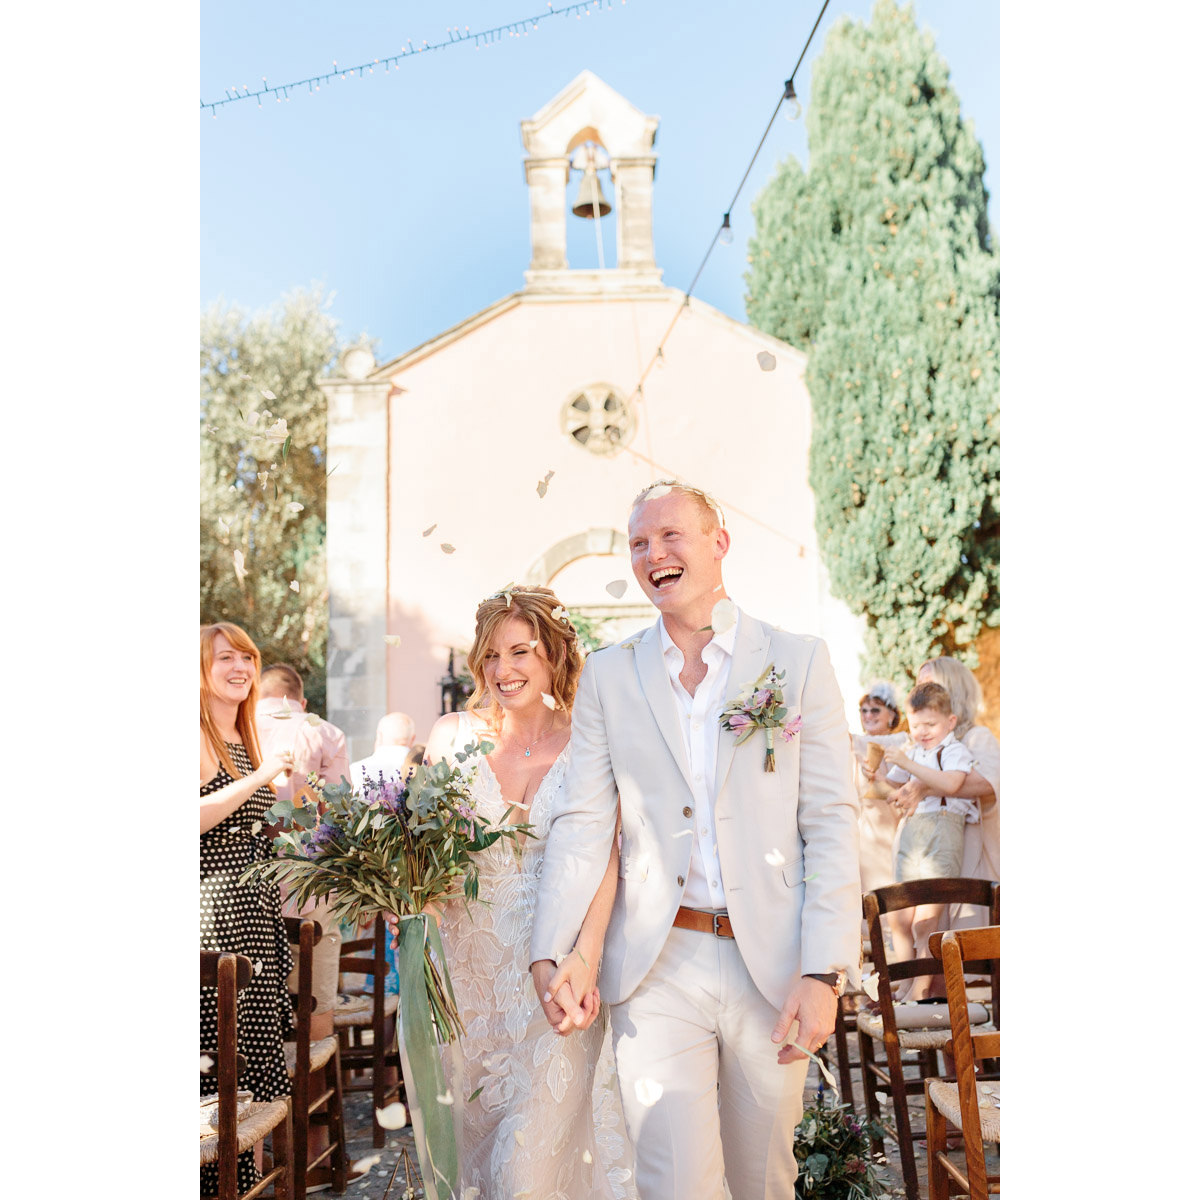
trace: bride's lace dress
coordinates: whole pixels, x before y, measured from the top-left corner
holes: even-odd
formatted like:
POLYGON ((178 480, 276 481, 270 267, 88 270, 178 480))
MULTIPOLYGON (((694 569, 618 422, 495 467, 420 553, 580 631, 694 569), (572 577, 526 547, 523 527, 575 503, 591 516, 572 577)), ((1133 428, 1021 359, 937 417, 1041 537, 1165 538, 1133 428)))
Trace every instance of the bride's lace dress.
MULTIPOLYGON (((480 1200, 592 1200, 632 1200, 636 1195, 632 1157, 621 1112, 606 1011, 586 1032, 560 1036, 549 1027, 528 973, 531 927, 552 800, 563 781, 569 746, 548 770, 525 815, 517 809, 509 819, 527 821, 533 829, 521 848, 502 838, 478 856, 480 904, 451 903, 441 927, 458 1008, 467 1034, 460 1042, 465 1060, 463 1140, 460 1146, 461 1195, 470 1196, 475 1186, 480 1200)), ((482 816, 497 822, 508 808, 487 758, 476 756, 475 802, 482 816)), ((461 718, 455 750, 479 737, 466 718, 461 718)))

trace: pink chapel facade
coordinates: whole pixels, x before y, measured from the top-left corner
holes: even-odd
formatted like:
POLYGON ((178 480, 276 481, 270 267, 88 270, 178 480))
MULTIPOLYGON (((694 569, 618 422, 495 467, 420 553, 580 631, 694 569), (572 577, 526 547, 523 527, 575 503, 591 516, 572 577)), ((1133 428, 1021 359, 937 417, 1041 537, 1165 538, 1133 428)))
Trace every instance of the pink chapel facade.
POLYGON ((724 506, 733 544, 725 574, 729 595, 744 609, 774 625, 826 638, 855 730, 863 625, 830 592, 817 551, 813 495, 806 481, 811 418, 803 354, 693 298, 676 321, 685 293, 663 284, 653 256, 652 205, 656 119, 641 112, 586 70, 522 127, 531 204, 532 259, 523 288, 387 364, 377 364, 361 345, 342 354, 341 374, 322 383, 329 400, 327 533, 329 593, 328 718, 345 731, 352 759, 371 752, 377 718, 393 708, 409 712, 423 741, 437 715, 449 651, 470 645, 477 602, 511 582, 552 586, 569 610, 600 622, 605 641, 620 640, 656 616, 629 570, 625 531, 631 497, 655 478, 668 473, 711 491, 724 506), (580 165, 604 164, 614 199, 618 265, 600 270, 570 269, 566 260, 567 186, 580 165), (661 362, 635 387, 674 319, 661 362), (763 370, 762 352, 774 359, 774 369, 763 370))

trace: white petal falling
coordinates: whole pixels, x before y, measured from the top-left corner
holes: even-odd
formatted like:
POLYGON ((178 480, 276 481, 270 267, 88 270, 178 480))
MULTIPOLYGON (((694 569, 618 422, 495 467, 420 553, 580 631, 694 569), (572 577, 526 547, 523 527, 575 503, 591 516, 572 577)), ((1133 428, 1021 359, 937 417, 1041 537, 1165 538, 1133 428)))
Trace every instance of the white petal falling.
POLYGON ((625 593, 628 587, 627 581, 623 579, 619 579, 610 582, 606 585, 605 590, 616 599, 620 599, 625 593))
POLYGON ((300 586, 299 581, 293 580, 289 585, 289 590, 293 592, 298 594, 300 591, 300 586))
POLYGON ((287 440, 289 435, 287 429, 286 420, 281 418, 273 423, 262 435, 266 440, 279 445, 283 445, 287 440))
POLYGON ((262 388, 260 390, 263 397, 268 400, 272 401, 276 399, 276 395, 270 389, 262 388))
POLYGON ((224 518, 218 518, 217 521, 218 528, 222 534, 227 536, 230 532, 231 526, 224 518))
POLYGON ((263 963, 261 959, 253 961, 253 972, 257 975, 261 974, 263 969, 263 963))
POLYGON ((554 697, 550 694, 542 692, 541 695, 542 702, 553 712, 557 707, 557 703, 554 697))
POLYGON ((399 647, 402 643, 402 639, 400 635, 385 635, 384 640, 387 645, 394 647, 399 647))
POLYGON ((764 856, 768 865, 775 866, 780 866, 785 862, 784 855, 776 848, 774 848, 764 856))
POLYGON ((440 547, 443 552, 448 555, 455 553, 455 547, 449 543, 442 543, 440 547))
POLYGON ((256 835, 260 833, 262 828, 262 821, 255 821, 250 828, 251 835, 256 835))
POLYGON ((587 1164, 592 1164, 593 1158, 589 1150, 584 1149, 582 1156, 582 1161, 587 1164))
POLYGON ((382 1154, 374 1154, 352 1163, 352 1169, 356 1171, 365 1173, 380 1162, 382 1159, 382 1154))
POLYGON ((862 977, 862 989, 864 993, 868 995, 871 1000, 878 1002, 879 974, 875 972, 862 977))
POLYGON ((292 513, 298 513, 304 510, 304 504, 294 501, 289 503, 285 506, 286 510, 292 513))
POLYGON ((234 550, 232 557, 236 577, 239 584, 244 579, 248 572, 245 566, 244 553, 240 550, 234 550))
POLYGON ((634 1089, 637 1100, 645 1107, 650 1107, 657 1103, 664 1091, 663 1085, 656 1080, 649 1078, 641 1078, 636 1081, 634 1089))
POLYGON ((525 1146, 525 1139, 524 1132, 518 1128, 513 1134, 514 1139, 518 1145, 525 1146))
POLYGON ((769 351, 763 350, 758 353, 756 357, 758 365, 765 372, 773 371, 776 366, 776 359, 769 351))
POLYGON ((649 490, 643 498, 644 501, 654 500, 669 495, 671 491, 671 487, 665 484, 660 484, 649 490))
POLYGON ((453 1097, 451 1092, 448 1089, 445 1093, 436 1095, 436 1099, 437 1103, 447 1106, 452 1106, 453 1102, 453 1097))
POLYGON ((438 527, 436 522, 422 532, 422 537, 429 537, 434 531, 438 527))
POLYGON ((286 720, 290 719, 292 715, 292 711, 289 707, 271 712, 269 715, 275 719, 286 720))
POLYGON ((376 1108, 375 1113, 377 1122, 382 1128, 396 1130, 404 1128, 408 1123, 408 1117, 405 1105, 399 1102, 393 1102, 382 1109, 376 1108))
POLYGON ((732 628, 736 622, 736 608, 731 600, 727 598, 723 598, 714 605, 711 616, 710 623, 715 634, 721 634, 732 628))
POLYGON ((307 724, 315 727, 320 725, 322 719, 315 713, 306 714, 305 720, 307 724))
POLYGON ((209 1055, 200 1055, 200 1073, 208 1073, 214 1064, 214 1060, 209 1055))
POLYGON ((530 649, 535 649, 539 644, 539 639, 534 639, 529 642, 530 649))

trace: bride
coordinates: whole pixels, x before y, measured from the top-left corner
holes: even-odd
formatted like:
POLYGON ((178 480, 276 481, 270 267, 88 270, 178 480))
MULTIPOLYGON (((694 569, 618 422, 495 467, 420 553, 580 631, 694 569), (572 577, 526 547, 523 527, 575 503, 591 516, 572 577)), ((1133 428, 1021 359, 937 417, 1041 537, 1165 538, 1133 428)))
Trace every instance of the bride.
POLYGON ((583 1029, 565 1037, 549 1026, 529 974, 531 925, 551 809, 569 758, 570 713, 582 665, 576 631, 549 588, 512 586, 480 603, 468 664, 476 688, 464 711, 441 717, 427 740, 426 762, 454 761, 466 745, 484 739, 494 744, 487 756, 476 755, 475 802, 483 817, 497 822, 513 804, 510 821, 529 823, 532 831, 518 843, 502 838, 478 856, 480 904, 450 901, 439 915, 450 973, 466 1036, 460 1040, 465 1060, 463 1143, 459 1148, 462 1193, 478 1188, 479 1199, 628 1200, 636 1195, 631 1152, 620 1107, 610 1042, 595 980, 617 884, 616 841, 602 885, 592 903, 574 949, 550 984, 552 992, 568 985, 587 1015, 583 1029))

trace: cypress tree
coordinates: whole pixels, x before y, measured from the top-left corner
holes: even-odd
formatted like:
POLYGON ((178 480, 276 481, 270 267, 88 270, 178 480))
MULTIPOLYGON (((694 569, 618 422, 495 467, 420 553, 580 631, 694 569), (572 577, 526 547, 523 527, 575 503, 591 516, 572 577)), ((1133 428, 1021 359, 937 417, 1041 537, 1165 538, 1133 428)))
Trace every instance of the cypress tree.
POLYGON ((755 202, 756 236, 751 240, 746 309, 752 324, 806 351, 813 418, 810 470, 821 550, 834 593, 867 618, 865 674, 901 679, 938 652, 954 653, 976 666, 974 643, 983 627, 999 625, 998 260, 988 229, 983 154, 929 33, 918 30, 911 7, 879 0, 866 24, 843 19, 831 30, 814 70, 807 119, 810 159, 807 173, 794 158, 783 163, 755 202))

